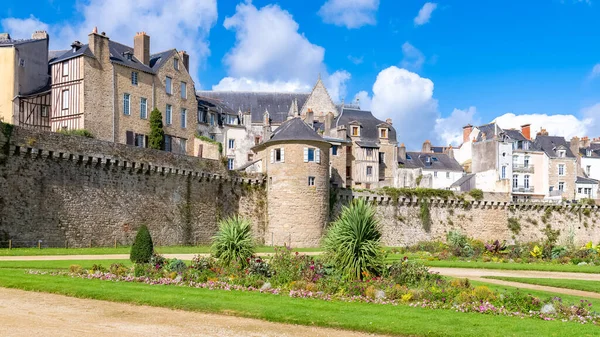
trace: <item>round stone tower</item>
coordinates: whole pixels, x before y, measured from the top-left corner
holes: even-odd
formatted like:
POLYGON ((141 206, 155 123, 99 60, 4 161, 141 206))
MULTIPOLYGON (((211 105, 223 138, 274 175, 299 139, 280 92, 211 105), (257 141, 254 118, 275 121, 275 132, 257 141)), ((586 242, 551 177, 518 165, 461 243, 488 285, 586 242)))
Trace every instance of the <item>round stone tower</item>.
POLYGON ((290 245, 294 247, 314 247, 319 245, 329 217, 329 153, 331 145, 300 118, 296 117, 283 122, 275 131, 270 139, 255 148, 263 160, 263 170, 267 175, 268 228, 265 233, 265 244, 290 245))

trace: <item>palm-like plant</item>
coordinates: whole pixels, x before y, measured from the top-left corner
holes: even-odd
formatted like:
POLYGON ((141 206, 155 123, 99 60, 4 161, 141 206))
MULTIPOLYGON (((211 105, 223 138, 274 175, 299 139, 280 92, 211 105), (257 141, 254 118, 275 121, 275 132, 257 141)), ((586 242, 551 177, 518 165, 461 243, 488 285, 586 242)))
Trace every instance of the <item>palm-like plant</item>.
POLYGON ((361 279, 369 275, 376 276, 380 275, 383 270, 384 264, 384 257, 381 245, 381 232, 378 221, 375 216, 375 211, 373 207, 362 199, 356 199, 348 206, 344 206, 339 217, 332 225, 325 237, 324 242, 324 249, 343 274, 350 279, 361 279))
POLYGON ((225 265, 229 265, 233 262, 237 262, 243 266, 247 266, 247 261, 254 253, 254 241, 252 235, 250 221, 238 216, 233 216, 228 218, 224 219, 219 222, 219 229, 217 233, 213 238, 212 250, 215 257, 221 260, 225 265))

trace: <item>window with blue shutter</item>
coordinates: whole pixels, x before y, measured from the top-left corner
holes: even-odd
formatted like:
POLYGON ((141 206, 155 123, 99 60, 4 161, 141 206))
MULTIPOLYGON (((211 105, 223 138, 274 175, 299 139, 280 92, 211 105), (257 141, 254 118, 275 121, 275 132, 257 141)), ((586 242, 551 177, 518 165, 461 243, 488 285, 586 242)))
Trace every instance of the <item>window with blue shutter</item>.
POLYGON ((130 115, 130 94, 125 93, 123 97, 124 97, 123 104, 123 111, 125 115, 130 115))

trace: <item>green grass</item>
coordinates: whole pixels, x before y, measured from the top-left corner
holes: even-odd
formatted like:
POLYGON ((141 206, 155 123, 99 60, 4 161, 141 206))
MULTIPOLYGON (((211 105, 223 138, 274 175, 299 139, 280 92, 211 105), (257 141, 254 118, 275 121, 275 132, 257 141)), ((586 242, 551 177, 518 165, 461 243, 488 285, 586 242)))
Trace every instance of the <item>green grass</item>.
MULTIPOLYGON (((218 313, 255 318, 278 322, 339 328, 369 332, 399 335, 434 336, 561 336, 569 335, 586 336, 597 336, 598 326, 510 317, 455 312, 450 310, 435 310, 420 308, 413 308, 403 305, 396 306, 359 303, 330 302, 310 299, 300 299, 249 292, 223 291, 170 286, 153 286, 137 283, 113 282, 57 276, 25 274, 22 269, 0 269, 0 286, 10 288, 53 293, 82 298, 87 298, 205 312, 218 313)), ((74 261, 62 261, 72 264, 74 261)))
POLYGON ((561 279, 537 278, 508 277, 485 276, 483 278, 495 279, 516 282, 539 285, 570 289, 585 291, 591 292, 600 293, 600 281, 581 280, 561 279))
MULTIPOLYGON (((0 248, 0 256, 32 256, 55 255, 96 255, 119 254, 130 254, 131 246, 121 246, 116 248, 110 247, 78 248, 44 248, 40 249, 36 248, 16 248, 12 249, 4 248, 0 248)), ((160 254, 189 254, 210 253, 210 246, 159 246, 154 249, 160 254)), ((274 252, 274 248, 269 246, 257 247, 256 252, 261 253, 270 253, 274 252)), ((319 252, 322 248, 293 248, 294 251, 305 252, 319 252)))
POLYGON ((589 273, 600 273, 600 266, 589 266, 591 265, 580 266, 569 264, 561 265, 563 264, 537 263, 513 263, 509 262, 505 263, 475 261, 470 262, 466 261, 455 260, 429 261, 422 258, 421 262, 430 267, 461 268, 492 269, 515 270, 549 271, 556 272, 566 272, 589 273))

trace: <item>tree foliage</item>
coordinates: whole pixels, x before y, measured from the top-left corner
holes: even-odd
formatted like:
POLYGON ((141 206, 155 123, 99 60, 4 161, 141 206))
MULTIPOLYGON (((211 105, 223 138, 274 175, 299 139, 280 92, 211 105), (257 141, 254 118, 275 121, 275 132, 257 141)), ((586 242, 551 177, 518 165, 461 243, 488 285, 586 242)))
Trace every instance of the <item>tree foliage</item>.
POLYGON ((135 263, 146 263, 150 262, 154 252, 153 247, 153 242, 149 231, 146 225, 142 225, 139 229, 135 238, 130 254, 130 260, 135 263))
POLYGON ((162 114, 156 107, 151 111, 150 118, 150 133, 148 137, 148 147, 153 149, 164 150, 164 132, 162 118, 162 114))
POLYGON ((252 235, 250 220, 237 216, 233 216, 220 221, 218 232, 213 238, 212 250, 215 257, 219 259, 226 265, 236 262, 243 266, 247 266, 247 261, 254 253, 255 244, 252 235))

